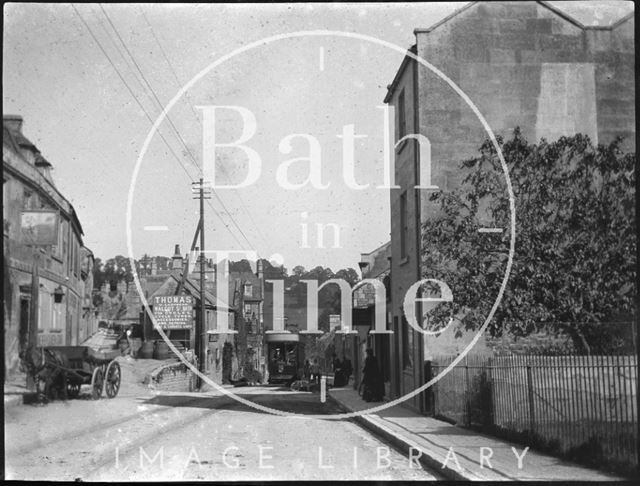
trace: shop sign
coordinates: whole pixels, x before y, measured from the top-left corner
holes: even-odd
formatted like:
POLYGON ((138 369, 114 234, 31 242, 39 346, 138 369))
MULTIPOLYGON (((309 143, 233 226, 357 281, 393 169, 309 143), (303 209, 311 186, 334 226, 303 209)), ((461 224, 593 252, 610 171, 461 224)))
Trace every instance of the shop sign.
POLYGON ((194 321, 193 311, 194 303, 194 297, 187 295, 154 296, 153 301, 153 313, 158 324, 163 329, 191 329, 194 321))
POLYGON ((20 224, 22 240, 26 245, 58 245, 58 215, 57 211, 46 211, 22 211, 20 224))

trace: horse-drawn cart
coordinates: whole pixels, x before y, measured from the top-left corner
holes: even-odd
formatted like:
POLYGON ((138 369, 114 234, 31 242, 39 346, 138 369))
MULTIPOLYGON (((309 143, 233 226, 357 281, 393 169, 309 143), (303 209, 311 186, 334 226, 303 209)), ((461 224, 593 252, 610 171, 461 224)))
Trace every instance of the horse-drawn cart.
POLYGON ((121 382, 121 368, 115 358, 122 355, 118 345, 123 335, 110 329, 101 329, 79 346, 52 346, 33 348, 27 353, 25 361, 36 384, 39 396, 44 400, 62 398, 76 398, 80 393, 82 385, 90 385, 92 399, 99 399, 104 392, 108 398, 114 398, 118 393, 121 382))
POLYGON ((58 355, 53 367, 59 371, 60 379, 53 381, 58 386, 53 395, 64 396, 64 391, 70 399, 78 396, 82 385, 91 385, 91 395, 93 399, 98 399, 102 396, 103 390, 108 398, 114 398, 118 393, 121 382, 121 373, 120 364, 114 359, 121 354, 119 349, 98 351, 88 346, 58 346, 54 347, 47 347, 46 351, 58 355))

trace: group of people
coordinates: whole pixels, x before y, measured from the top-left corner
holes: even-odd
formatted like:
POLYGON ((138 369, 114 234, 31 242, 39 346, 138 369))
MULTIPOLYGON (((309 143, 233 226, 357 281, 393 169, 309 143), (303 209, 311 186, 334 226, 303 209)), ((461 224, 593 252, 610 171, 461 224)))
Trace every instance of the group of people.
POLYGON ((309 360, 305 360, 304 366, 302 371, 304 379, 309 382, 320 384, 320 367, 317 358, 315 358, 312 365, 309 360))
MULTIPOLYGON (((340 360, 334 352, 332 359, 332 368, 334 375, 334 381, 333 386, 338 387, 345 386, 349 381, 352 371, 351 361, 348 359, 340 360)), ((309 360, 305 360, 304 366, 302 372, 304 379, 310 382, 319 384, 321 375, 319 362, 316 357, 311 364, 309 360)))
MULTIPOLYGON (((376 358, 373 353, 373 351, 370 347, 366 352, 362 377, 359 388, 359 393, 366 402, 378 402, 383 400, 385 393, 384 380, 376 358)), ((349 382, 353 370, 350 359, 345 358, 342 360, 334 353, 332 358, 332 365, 334 376, 334 382, 333 386, 338 387, 346 386, 349 382)), ((303 370, 304 378, 310 382, 320 384, 320 368, 317 358, 313 360, 313 364, 306 359, 303 370)))

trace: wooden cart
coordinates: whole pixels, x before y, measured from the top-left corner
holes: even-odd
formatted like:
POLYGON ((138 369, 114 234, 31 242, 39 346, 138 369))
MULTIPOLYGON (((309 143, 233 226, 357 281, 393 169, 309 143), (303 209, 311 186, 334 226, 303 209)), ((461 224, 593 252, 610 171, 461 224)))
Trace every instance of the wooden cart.
POLYGON ((121 382, 121 369, 119 363, 114 359, 121 354, 119 349, 97 350, 88 346, 50 346, 44 348, 46 363, 40 378, 44 383, 44 393, 47 398, 69 397, 73 398, 78 396, 82 385, 91 385, 91 394, 93 399, 98 399, 102 396, 103 390, 108 398, 114 398, 118 393, 121 382))

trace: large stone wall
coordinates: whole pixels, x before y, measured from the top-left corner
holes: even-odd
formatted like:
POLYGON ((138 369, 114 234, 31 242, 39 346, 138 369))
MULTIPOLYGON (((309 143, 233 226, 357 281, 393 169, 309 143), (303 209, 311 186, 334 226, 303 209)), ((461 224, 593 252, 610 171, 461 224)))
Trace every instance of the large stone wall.
MULTIPOLYGON (((551 140, 561 136, 584 132, 596 143, 609 143, 618 135, 627 136, 627 149, 635 151, 634 65, 633 18, 627 20, 609 30, 584 27, 536 2, 488 2, 475 4, 432 30, 416 30, 417 53, 453 80, 477 107, 494 133, 509 137, 516 126, 521 127, 526 138, 533 143, 544 137, 551 140)), ((472 109, 448 84, 424 66, 420 66, 418 79, 419 93, 420 132, 430 139, 432 146, 432 164, 435 184, 446 190, 455 189, 462 177, 458 163, 475 155, 487 132, 472 109)), ((423 197, 423 218, 431 211, 427 198, 423 197)))

